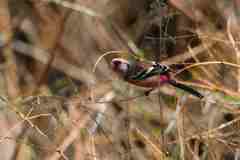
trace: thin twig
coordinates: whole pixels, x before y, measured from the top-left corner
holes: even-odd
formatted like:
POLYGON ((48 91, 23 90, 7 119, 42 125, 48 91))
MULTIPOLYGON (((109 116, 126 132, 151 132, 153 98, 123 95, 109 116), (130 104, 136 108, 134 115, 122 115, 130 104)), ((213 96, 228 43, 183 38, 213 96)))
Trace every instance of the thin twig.
POLYGON ((172 57, 165 60, 160 63, 167 64, 171 64, 179 62, 183 62, 193 57, 193 56, 197 56, 199 54, 203 53, 207 49, 213 46, 216 42, 209 42, 206 46, 206 47, 201 46, 201 45, 192 49, 192 50, 193 51, 188 51, 182 54, 177 54, 177 56, 172 57), (192 52, 192 55, 191 53, 192 52))
POLYGON ((44 1, 49 2, 47 3, 53 2, 64 7, 74 10, 92 17, 102 18, 102 15, 91 9, 79 4, 80 3, 72 3, 65 0, 41 0, 44 1))
MULTIPOLYGON (((239 64, 240 64, 240 52, 238 47, 235 41, 231 31, 231 25, 233 17, 233 15, 232 15, 228 18, 227 23, 227 34, 230 41, 236 53, 236 63, 239 64)), ((238 92, 240 92, 240 68, 238 68, 237 80, 238 84, 237 87, 238 85, 238 92)))
POLYGON ((176 113, 177 113, 176 115, 177 127, 179 142, 180 146, 181 158, 183 160, 185 159, 185 151, 184 136, 184 127, 183 120, 184 120, 182 112, 181 113, 184 103, 186 102, 187 98, 186 96, 183 96, 179 98, 176 109, 176 113))
POLYGON ((223 61, 205 61, 207 62, 202 62, 193 64, 186 67, 180 70, 173 75, 175 76, 183 72, 184 71, 188 70, 192 68, 204 65, 218 64, 222 64, 232 66, 230 67, 240 68, 240 65, 234 63, 223 61))
POLYGON ((153 144, 155 143, 151 141, 150 138, 147 137, 142 131, 137 128, 135 128, 136 132, 142 137, 143 137, 146 142, 159 154, 161 160, 164 160, 166 156, 164 152, 155 144, 153 144))
MULTIPOLYGON (((75 139, 79 137, 80 131, 80 129, 85 128, 88 122, 92 120, 92 118, 91 116, 87 116, 80 120, 82 121, 77 123, 76 124, 69 134, 59 146, 57 150, 53 154, 46 158, 46 160, 56 160, 58 159, 63 156, 59 153, 62 153, 73 143, 75 139)), ((109 101, 113 98, 112 93, 110 92, 103 97, 104 100, 109 101)), ((73 107, 76 105, 73 104, 71 105, 74 105, 73 107)), ((94 129, 96 128, 94 127, 93 127, 94 129)))

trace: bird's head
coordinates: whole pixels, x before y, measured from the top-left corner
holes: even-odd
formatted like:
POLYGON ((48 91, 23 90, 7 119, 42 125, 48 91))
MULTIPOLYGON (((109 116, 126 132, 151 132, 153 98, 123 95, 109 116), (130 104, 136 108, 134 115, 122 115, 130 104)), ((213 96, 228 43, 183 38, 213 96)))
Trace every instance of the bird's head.
POLYGON ((128 70, 129 70, 130 64, 127 60, 120 58, 114 58, 111 62, 111 66, 114 71, 116 72, 125 75, 123 74, 127 74, 128 70))

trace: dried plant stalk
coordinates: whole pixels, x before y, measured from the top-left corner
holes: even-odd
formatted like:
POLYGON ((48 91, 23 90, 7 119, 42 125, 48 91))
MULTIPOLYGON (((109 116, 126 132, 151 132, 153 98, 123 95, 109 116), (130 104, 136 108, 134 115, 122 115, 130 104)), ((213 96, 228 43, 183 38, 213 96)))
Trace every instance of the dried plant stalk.
POLYGON ((11 23, 11 19, 9 11, 8 1, 4 0, 1 0, 3 1, 0 1, 0 23, 1 43, 5 45, 4 46, 2 50, 6 63, 5 74, 5 79, 7 90, 7 91, 9 98, 13 99, 19 96, 20 90, 19 90, 17 73, 17 69, 15 57, 12 50, 9 46, 8 44, 11 42, 13 33, 12 32, 11 23))

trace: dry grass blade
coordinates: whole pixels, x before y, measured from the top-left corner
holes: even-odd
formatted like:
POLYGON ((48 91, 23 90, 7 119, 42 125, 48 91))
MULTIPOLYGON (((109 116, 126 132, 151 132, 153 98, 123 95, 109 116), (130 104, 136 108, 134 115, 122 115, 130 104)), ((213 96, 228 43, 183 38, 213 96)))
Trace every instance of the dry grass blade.
MULTIPOLYGON (((240 120, 240 118, 236 118, 238 119, 235 119, 231 121, 224 123, 215 128, 211 129, 207 131, 205 131, 201 133, 190 136, 187 137, 182 140, 185 142, 189 141, 193 139, 204 140, 214 139, 218 137, 221 130, 222 130, 227 127, 235 124, 239 122, 240 120)), ((171 141, 173 142, 169 142, 169 144, 173 143, 177 143, 177 141, 171 141)))
POLYGON ((143 137, 146 142, 151 146, 154 151, 154 152, 158 153, 159 157, 157 157, 161 159, 159 160, 165 160, 167 156, 164 152, 165 151, 160 150, 162 149, 160 148, 155 144, 154 143, 151 139, 150 141, 150 137, 149 139, 142 131, 137 128, 135 128, 135 129, 137 133, 138 134, 142 137, 143 137))
POLYGON ((102 18, 102 16, 98 13, 97 13, 91 9, 81 5, 77 3, 74 3, 63 0, 43 0, 41 1, 45 1, 49 3, 49 2, 53 2, 64 7, 69 8, 75 11, 77 11, 81 13, 85 14, 92 17, 102 18))
MULTIPOLYGON (((71 77, 81 80, 87 83, 94 84, 94 79, 95 79, 93 74, 86 71, 77 67, 76 66, 65 61, 63 60, 65 59, 57 59, 59 60, 54 60, 51 65, 53 67, 65 73, 71 77)), ((45 50, 32 45, 30 45, 20 41, 14 41, 11 45, 11 47, 15 50, 20 52, 27 56, 29 56, 42 63, 47 65, 49 61, 50 58, 48 52, 45 50), (32 51, 33 50, 36 52, 32 53, 32 51)))
POLYGON ((97 60, 94 65, 93 70, 92 72, 95 73, 97 66, 104 57, 112 54, 118 54, 119 55, 125 53, 124 51, 110 51, 108 52, 107 52, 101 55, 97 60))
POLYGON ((181 152, 180 156, 182 160, 186 159, 185 158, 185 150, 184 135, 184 126, 183 115, 182 111, 184 107, 183 105, 184 105, 187 99, 187 98, 188 97, 184 96, 180 98, 179 97, 178 103, 176 109, 176 114, 177 112, 176 116, 178 136, 179 140, 180 148, 180 154, 181 152))
MULTIPOLYGON (((58 147, 57 151, 45 159, 48 160, 54 160, 58 159, 63 156, 59 153, 63 153, 78 137, 80 133, 80 130, 87 127, 86 125, 90 122, 88 121, 92 121, 92 117, 87 115, 83 115, 85 116, 81 118, 80 122, 76 123, 68 135, 58 147)), ((111 92, 103 96, 102 100, 105 101, 110 101, 114 96, 113 97, 112 92, 111 92)), ((96 108, 98 108, 97 106, 99 105, 103 106, 106 104, 95 104, 96 106, 96 108)), ((92 128, 92 132, 94 132, 96 127, 95 126, 92 128)), ((71 107, 75 107, 76 104, 73 103, 72 105, 74 105, 71 107)), ((96 125, 95 122, 94 125, 96 125)), ((97 122, 99 123, 101 122, 97 122)), ((98 125, 100 124, 96 124, 98 125)))
POLYGON ((188 69, 192 68, 205 65, 220 64, 222 64, 237 68, 240 68, 240 65, 224 61, 208 61, 206 62, 202 62, 193 64, 186 67, 178 71, 175 75, 175 76, 181 73, 186 70, 190 70, 188 69))
MULTIPOLYGON (((239 64, 240 64, 240 52, 235 40, 234 39, 233 35, 232 34, 231 27, 232 27, 231 25, 233 17, 233 16, 234 15, 230 16, 227 22, 227 33, 230 41, 235 51, 236 55, 236 63, 239 64)), ((237 82, 238 80, 238 92, 240 92, 240 69, 238 69, 237 82)))
MULTIPOLYGON (((17 69, 16 62, 16 58, 10 46, 9 45, 5 45, 3 48, 2 52, 6 62, 5 65, 6 65, 5 72, 5 80, 7 88, 8 96, 12 99, 14 99, 18 97, 20 93, 20 91, 18 81, 17 69)), ((1 43, 5 44, 9 44, 12 40, 13 32, 12 34, 12 29, 10 13, 9 9, 8 2, 7 0, 2 0, 0 3, 0 8, 1 12, 0 17, 0 29, 1 43)))
POLYGON ((216 42, 211 42, 207 44, 208 45, 204 47, 201 45, 194 48, 190 51, 188 51, 182 54, 174 56, 175 57, 171 57, 166 60, 165 60, 160 63, 168 64, 172 64, 180 62, 183 62, 188 60, 192 58, 193 57, 205 52, 207 49, 212 47, 216 42))

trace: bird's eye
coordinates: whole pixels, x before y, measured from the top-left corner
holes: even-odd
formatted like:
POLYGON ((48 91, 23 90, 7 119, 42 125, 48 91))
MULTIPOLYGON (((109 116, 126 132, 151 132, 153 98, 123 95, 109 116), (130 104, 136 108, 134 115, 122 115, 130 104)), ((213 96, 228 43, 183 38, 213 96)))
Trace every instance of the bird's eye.
POLYGON ((114 61, 115 65, 120 65, 122 63, 119 61, 115 61, 115 63, 114 61))
POLYGON ((113 66, 117 67, 118 66, 122 63, 119 61, 112 61, 113 66))

